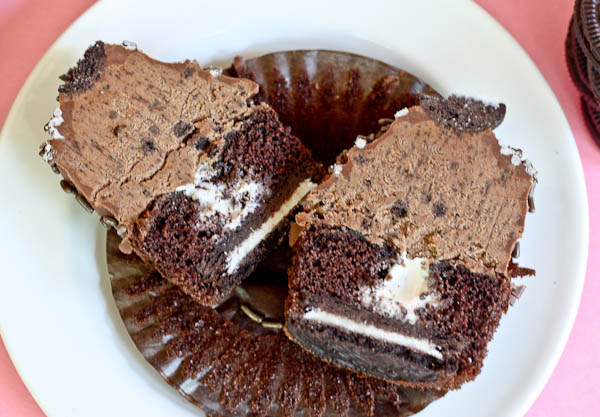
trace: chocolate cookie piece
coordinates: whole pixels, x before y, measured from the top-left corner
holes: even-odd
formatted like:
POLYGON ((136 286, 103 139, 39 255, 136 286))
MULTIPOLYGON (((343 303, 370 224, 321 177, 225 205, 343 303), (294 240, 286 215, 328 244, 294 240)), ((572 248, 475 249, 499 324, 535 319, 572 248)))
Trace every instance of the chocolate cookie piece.
POLYGON ((582 97, 581 105, 584 117, 586 124, 597 144, 600 146, 600 112, 584 99, 582 97))
POLYGON ((594 138, 598 139, 598 131, 594 120, 596 115, 600 110, 599 98, 600 94, 600 55, 597 50, 600 34, 598 20, 598 1, 576 0, 574 7, 574 12, 570 23, 569 30, 565 43, 565 50, 568 70, 572 80, 581 95, 582 109, 586 123, 594 138))
POLYGON ((330 176, 305 198, 303 213, 296 215, 296 223, 302 228, 294 245, 295 254, 289 277, 290 292, 286 304, 286 334, 305 349, 334 364, 406 386, 445 389, 456 389, 479 374, 488 344, 511 300, 511 277, 533 271, 517 270, 512 263, 512 254, 523 232, 526 215, 533 207, 530 195, 538 175, 529 162, 522 160, 522 151, 499 144, 491 129, 504 111, 480 103, 454 98, 448 100, 423 98, 421 102, 428 107, 417 106, 398 112, 398 117, 374 142, 357 141, 356 146, 346 153, 347 162, 334 167, 330 176))
POLYGON ((591 101, 595 101, 596 98, 590 87, 588 72, 588 60, 577 41, 574 33, 575 31, 575 20, 572 18, 569 31, 565 43, 565 47, 567 66, 571 78, 579 92, 591 101))
POLYGON ((59 89, 59 107, 46 129, 53 137, 43 145, 42 155, 77 192, 78 200, 88 211, 95 210, 102 216, 104 224, 116 226, 123 239, 121 247, 126 252, 134 251, 199 302, 208 305, 214 305, 241 282, 266 255, 270 245, 282 239, 287 217, 305 194, 314 187, 321 170, 306 147, 281 124, 275 112, 266 104, 251 104, 260 87, 252 81, 224 76, 217 71, 203 70, 196 62, 162 63, 151 58, 134 48, 97 42, 86 51, 82 60, 62 78, 65 82, 59 89))
POLYGON ((107 236, 107 259, 114 298, 124 323, 135 344, 143 355, 169 384, 173 385, 183 396, 210 415, 223 417, 264 416, 274 417, 300 415, 324 417, 345 416, 410 416, 446 393, 436 390, 414 390, 337 369, 308 354, 285 337, 277 328, 283 318, 283 304, 287 291, 286 279, 287 251, 283 248, 257 268, 252 276, 224 302, 214 309, 199 305, 134 255, 126 255, 118 250, 119 238, 112 229, 107 236))
POLYGON ((444 127, 452 129, 457 133, 468 132, 479 132, 489 129, 493 129, 500 125, 505 116, 506 110, 506 106, 502 103, 495 105, 487 105, 480 101, 464 97, 452 96, 446 99, 440 96, 422 95, 420 99, 420 105, 437 124, 444 127))
POLYGON ((600 6, 600 1, 596 0, 579 0, 576 4, 577 15, 581 26, 581 30, 589 46, 589 50, 595 62, 600 63, 600 15, 598 9, 600 6))

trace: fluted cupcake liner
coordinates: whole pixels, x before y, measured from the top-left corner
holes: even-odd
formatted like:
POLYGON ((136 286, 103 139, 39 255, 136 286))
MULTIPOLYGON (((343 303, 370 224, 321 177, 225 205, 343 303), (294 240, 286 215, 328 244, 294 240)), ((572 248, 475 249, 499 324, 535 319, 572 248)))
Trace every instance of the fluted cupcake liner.
POLYGON ((247 60, 237 57, 227 74, 255 80, 261 87, 258 99, 266 101, 277 111, 283 124, 291 126, 292 130, 312 151, 316 159, 330 165, 342 150, 351 147, 358 134, 367 135, 378 130, 378 119, 393 118, 396 111, 417 104, 419 94, 437 94, 430 86, 413 75, 380 61, 350 53, 322 50, 296 50, 277 52, 247 60))

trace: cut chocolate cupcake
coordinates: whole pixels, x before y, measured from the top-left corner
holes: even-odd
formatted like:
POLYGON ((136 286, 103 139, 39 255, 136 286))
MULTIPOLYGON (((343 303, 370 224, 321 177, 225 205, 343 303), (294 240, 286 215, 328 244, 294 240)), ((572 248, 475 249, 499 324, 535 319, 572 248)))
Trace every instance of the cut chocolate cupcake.
POLYGON ((275 112, 266 104, 251 104, 259 86, 252 81, 224 76, 217 70, 204 70, 195 62, 168 64, 153 60, 128 43, 124 46, 108 45, 98 42, 85 52, 84 58, 62 78, 64 84, 59 87, 59 107, 46 128, 53 138, 43 145, 43 157, 66 179, 65 187, 77 190, 79 202, 103 216, 103 223, 115 226, 123 239, 120 247, 126 252, 133 250, 144 260, 153 264, 163 275, 201 303, 212 306, 240 283, 264 257, 268 249, 282 238, 289 214, 309 190, 315 186, 312 179, 320 170, 307 148, 280 123, 275 112))
POLYGON ((489 341, 511 300, 511 275, 532 273, 513 264, 511 255, 523 231, 536 172, 528 161, 521 161, 521 151, 500 145, 491 129, 501 122, 506 108, 455 97, 446 100, 438 97, 422 96, 420 106, 398 112, 396 120, 382 130, 386 132, 370 144, 361 137, 332 170, 332 175, 306 197, 304 212, 297 215, 291 241, 296 252, 290 271, 285 330, 289 337, 310 351, 335 364, 381 378, 416 387, 455 388, 479 374, 489 341))

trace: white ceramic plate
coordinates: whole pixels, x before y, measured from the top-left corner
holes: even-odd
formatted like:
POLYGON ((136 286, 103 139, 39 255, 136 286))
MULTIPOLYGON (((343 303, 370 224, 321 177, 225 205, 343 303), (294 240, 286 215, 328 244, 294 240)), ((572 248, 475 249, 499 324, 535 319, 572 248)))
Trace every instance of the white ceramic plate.
POLYGON ((367 1, 352 7, 345 1, 304 0, 287 9, 281 1, 158 1, 130 2, 120 0, 99 2, 70 27, 44 56, 25 84, 8 117, 0 139, 0 175, 3 185, 0 213, 0 263, 3 267, 0 291, 0 324, 5 344, 23 380, 48 417, 165 416, 177 417, 198 415, 198 411, 171 389, 137 352, 121 322, 110 293, 105 262, 105 234, 95 215, 88 215, 58 187, 59 180, 37 154, 39 144, 46 138, 42 128, 56 105, 58 77, 74 64, 88 45, 99 39, 109 42, 133 40, 149 55, 167 61, 195 58, 202 64, 226 64, 237 54, 252 56, 276 50, 299 48, 323 48, 349 51, 383 60, 420 76, 443 93, 457 92, 505 102, 509 113, 496 134, 507 144, 522 148, 541 174, 535 197, 537 212, 529 216, 521 246, 521 265, 537 268, 537 277, 527 280, 528 290, 503 320, 492 344, 480 377, 422 411, 422 417, 461 416, 523 416, 548 379, 562 351, 575 318, 584 279, 588 241, 588 211, 582 170, 574 139, 555 96, 531 60, 509 34, 475 4, 467 1, 367 1))

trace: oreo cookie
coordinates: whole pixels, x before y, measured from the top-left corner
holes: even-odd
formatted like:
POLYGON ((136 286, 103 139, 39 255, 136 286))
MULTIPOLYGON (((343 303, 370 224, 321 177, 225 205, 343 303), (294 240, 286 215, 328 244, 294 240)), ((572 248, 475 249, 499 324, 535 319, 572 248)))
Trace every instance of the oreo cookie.
POLYGON ((593 57, 596 64, 600 63, 600 22, 599 20, 600 16, 598 8, 600 7, 600 0, 578 0, 576 3, 576 13, 578 13, 583 34, 589 46, 589 49, 593 57))
POLYGON ((584 119, 589 130, 593 133, 592 135, 598 145, 600 145, 600 111, 596 109, 592 106, 586 100, 582 98, 581 103, 584 119))
POLYGON ((449 128, 460 134, 462 132, 479 132, 488 129, 494 129, 502 123, 506 113, 506 106, 502 103, 495 105, 488 105, 478 100, 452 95, 446 99, 436 95, 420 95, 420 104, 436 124, 449 128))
POLYGON ((582 93, 592 97, 593 95, 589 86, 587 67, 588 60, 576 40, 575 30, 576 22, 572 17, 565 43, 565 47, 568 70, 572 80, 575 84, 578 90, 582 93))
POLYGON ((581 96, 581 104, 586 123, 596 140, 600 143, 600 19, 600 0, 575 0, 574 11, 565 43, 566 61, 570 77, 581 96))
POLYGON ((588 61, 575 39, 574 34, 574 20, 572 20, 572 26, 567 36, 565 44, 566 58, 567 66, 571 79, 575 86, 582 96, 591 106, 600 110, 600 106, 597 102, 597 99, 589 84, 588 67, 588 61))
POLYGON ((589 75, 589 83, 593 93, 596 99, 596 104, 600 97, 600 73, 598 69, 588 60, 587 67, 587 71, 589 75))

